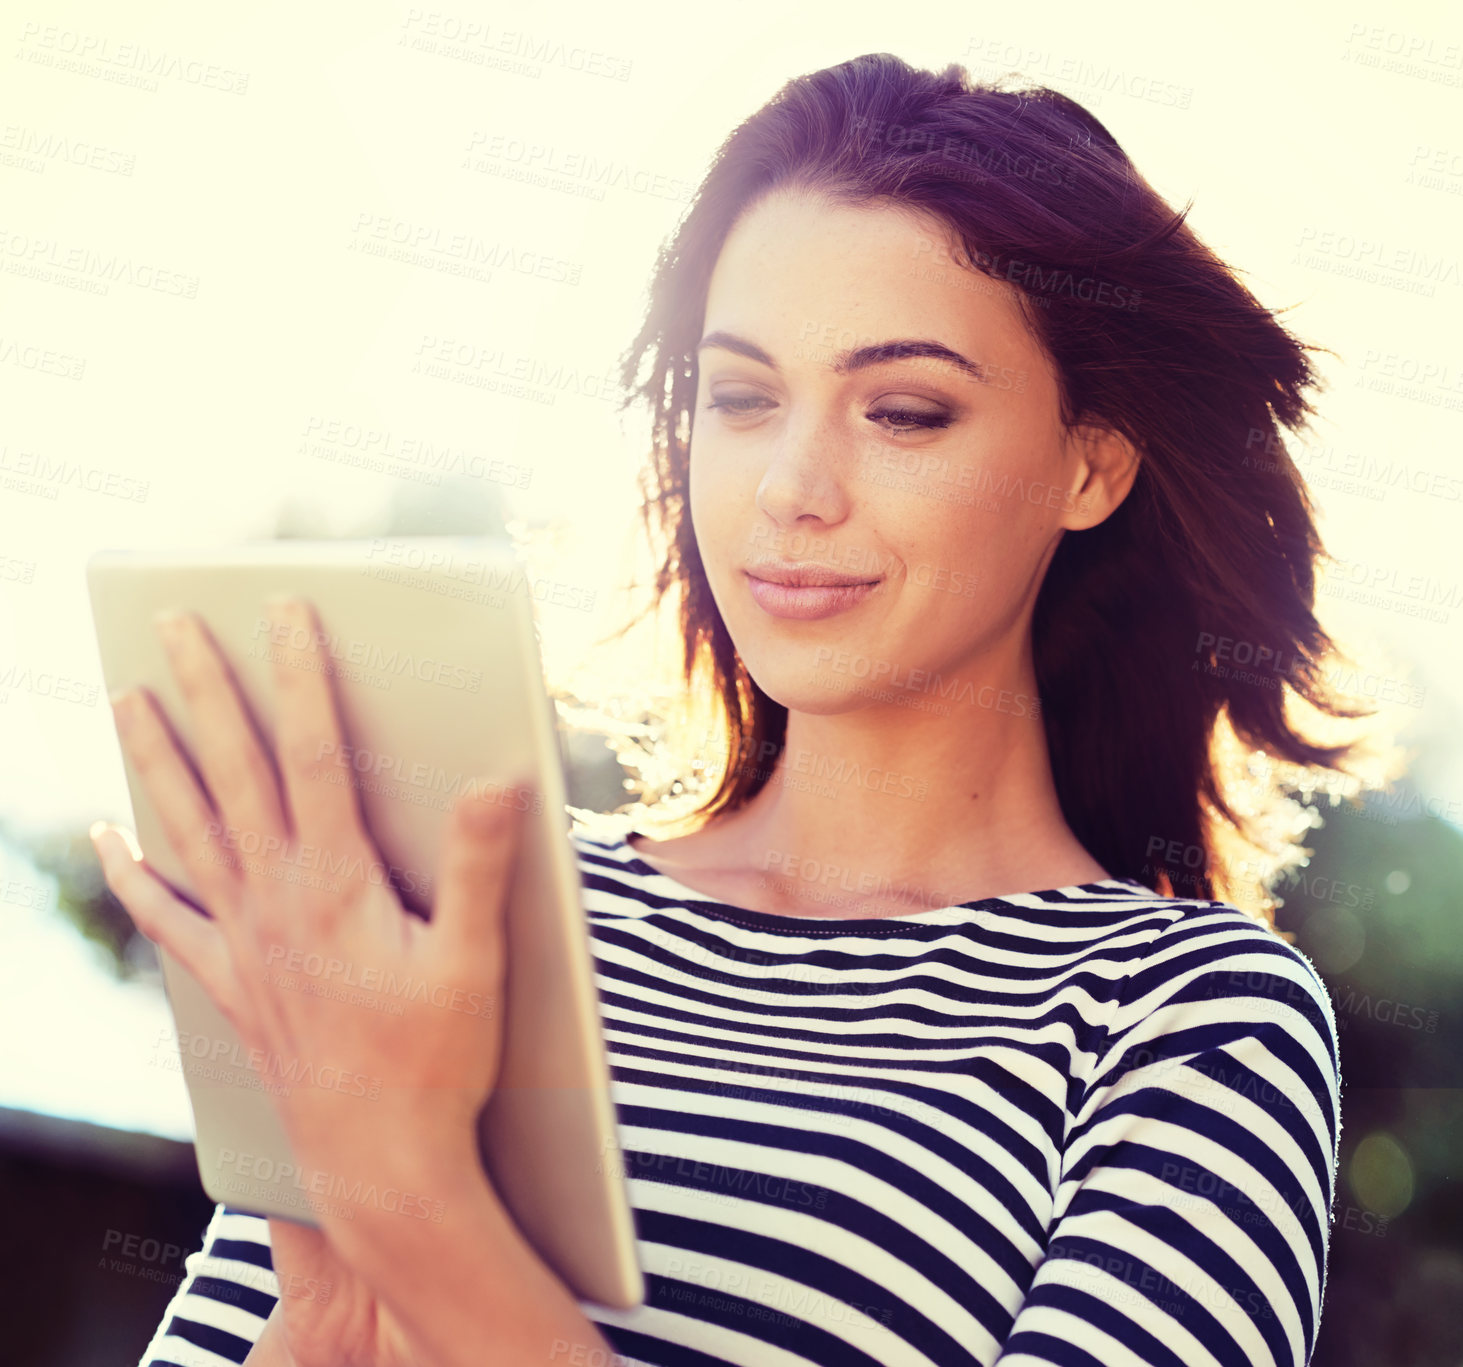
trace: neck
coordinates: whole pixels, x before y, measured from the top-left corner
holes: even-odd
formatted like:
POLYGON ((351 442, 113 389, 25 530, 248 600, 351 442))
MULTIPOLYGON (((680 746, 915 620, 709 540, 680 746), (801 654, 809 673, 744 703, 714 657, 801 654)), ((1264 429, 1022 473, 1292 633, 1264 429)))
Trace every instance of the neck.
POLYGON ((825 900, 908 902, 907 910, 954 905, 979 898, 1093 881, 1109 876, 1075 838, 1063 817, 1052 774, 1030 661, 1009 669, 965 670, 922 689, 909 687, 904 706, 883 702, 836 715, 789 710, 785 747, 764 787, 724 823, 738 862, 764 872, 778 894, 825 900))

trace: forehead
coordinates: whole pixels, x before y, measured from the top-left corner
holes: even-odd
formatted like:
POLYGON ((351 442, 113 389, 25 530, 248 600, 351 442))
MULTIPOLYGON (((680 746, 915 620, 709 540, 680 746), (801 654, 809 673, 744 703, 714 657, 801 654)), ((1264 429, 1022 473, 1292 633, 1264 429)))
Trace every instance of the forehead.
POLYGON ((735 222, 718 257, 709 283, 704 331, 725 330, 753 339, 780 358, 792 356, 788 348, 836 336, 840 346, 881 341, 891 337, 936 337, 961 351, 1003 352, 1009 360, 1031 359, 1037 348, 1021 312, 1015 286, 954 264, 959 242, 947 225, 932 216, 901 206, 856 207, 835 204, 806 193, 778 192, 757 203, 735 222))

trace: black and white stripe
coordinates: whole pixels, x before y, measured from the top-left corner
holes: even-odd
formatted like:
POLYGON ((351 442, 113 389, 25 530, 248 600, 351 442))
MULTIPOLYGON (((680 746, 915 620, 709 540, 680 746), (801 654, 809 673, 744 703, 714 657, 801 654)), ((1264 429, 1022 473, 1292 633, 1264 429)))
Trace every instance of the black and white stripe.
MULTIPOLYGON (((627 1367, 982 1367, 1306 1364, 1322 1293, 1339 1129, 1337 1039, 1329 997, 1306 959, 1252 919, 1222 903, 1166 898, 1119 878, 896 917, 845 920, 771 915, 725 906, 654 871, 612 830, 576 833, 622 1145, 649 1299, 633 1312, 583 1304, 627 1367)), ((279 1288, 260 1280, 269 1255, 267 1222, 220 1209, 143 1363, 199 1367, 242 1362, 279 1288)))

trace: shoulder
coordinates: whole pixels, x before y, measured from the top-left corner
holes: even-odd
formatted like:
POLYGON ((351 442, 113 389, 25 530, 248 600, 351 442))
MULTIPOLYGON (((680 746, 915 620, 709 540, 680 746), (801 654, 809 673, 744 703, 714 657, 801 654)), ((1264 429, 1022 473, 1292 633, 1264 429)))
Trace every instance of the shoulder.
POLYGON ((1161 924, 1155 926, 1142 954, 1133 962, 1122 1000, 1129 1018, 1163 1004, 1204 1003, 1247 1010, 1261 1003, 1275 1011, 1288 1010, 1313 1019, 1316 1026, 1335 1038, 1334 1016, 1330 994, 1309 959, 1272 928, 1227 902, 1160 899, 1154 905, 1161 914, 1161 924))
POLYGON ((1163 921, 1131 964, 1108 1023, 1102 1081, 1110 1083, 1128 1072, 1144 1073, 1152 1065, 1166 1072, 1181 1064, 1224 1084, 1245 1073, 1245 1085, 1258 1095, 1275 1087, 1312 1098, 1326 1127, 1335 1129, 1339 1107, 1340 1073, 1338 1035, 1331 995, 1308 958, 1267 926, 1236 907, 1223 902, 1162 899, 1163 921))
MULTIPOLYGON (((140 1361, 143 1367, 171 1367, 175 1364, 209 1361, 242 1362, 259 1337, 282 1291, 274 1268, 267 1218, 237 1210, 219 1203, 203 1235, 202 1247, 186 1255, 182 1279, 140 1361)), ((290 1294, 329 1295, 329 1287, 310 1278, 288 1287, 290 1294)))
POLYGON ((636 858, 634 849, 628 844, 627 837, 634 829, 632 822, 626 819, 616 819, 589 813, 587 817, 576 813, 569 835, 577 862, 583 867, 617 865, 622 866, 632 863, 636 858))
POLYGON ((570 837, 582 888, 586 896, 586 908, 602 916, 639 916, 658 899, 646 889, 647 882, 654 877, 655 871, 643 863, 625 837, 634 829, 631 822, 609 818, 584 821, 577 813, 570 837))

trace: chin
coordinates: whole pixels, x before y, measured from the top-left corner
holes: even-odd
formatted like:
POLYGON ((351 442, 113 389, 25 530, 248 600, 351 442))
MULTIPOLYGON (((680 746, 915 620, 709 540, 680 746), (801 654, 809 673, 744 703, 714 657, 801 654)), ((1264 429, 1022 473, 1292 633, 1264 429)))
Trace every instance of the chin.
POLYGON ((819 646, 808 644, 740 652, 739 656, 759 688, 770 698, 788 709, 815 715, 835 715, 853 711, 865 706, 883 691, 874 681, 835 667, 835 660, 858 654, 840 641, 832 640, 819 646))

